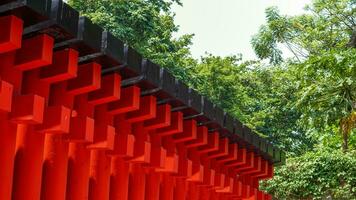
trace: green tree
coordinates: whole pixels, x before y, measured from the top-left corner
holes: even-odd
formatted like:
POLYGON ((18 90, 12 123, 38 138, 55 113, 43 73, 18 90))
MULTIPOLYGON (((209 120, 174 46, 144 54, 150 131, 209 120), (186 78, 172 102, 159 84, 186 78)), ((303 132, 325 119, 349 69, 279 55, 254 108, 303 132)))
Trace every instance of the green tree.
POLYGON ((277 168, 274 178, 261 184, 263 189, 274 195, 275 199, 303 199, 307 200, 314 199, 355 199, 355 151, 356 137, 354 133, 356 125, 356 57, 355 40, 356 2, 352 0, 314 0, 312 4, 307 7, 309 13, 298 16, 282 16, 276 8, 267 9, 267 22, 253 38, 251 42, 258 57, 262 59, 269 59, 270 63, 283 65, 295 86, 293 92, 295 98, 290 98, 291 102, 289 104, 301 114, 297 121, 298 127, 306 131, 309 138, 318 142, 312 151, 298 157, 288 159, 286 165, 277 168), (288 60, 283 59, 282 52, 279 47, 284 44, 294 56, 288 60), (341 146, 344 153, 338 150, 341 146))
POLYGON ((261 27, 258 33, 252 37, 251 43, 257 56, 262 59, 269 59, 271 63, 275 64, 283 61, 281 45, 285 46, 293 55, 293 59, 300 62, 307 58, 309 55, 317 54, 321 51, 326 51, 330 50, 343 49, 347 46, 354 46, 356 26, 356 0, 314 0, 311 5, 306 7, 307 13, 302 15, 294 16, 281 15, 277 7, 273 7, 266 9, 266 17, 267 23, 261 27))
POLYGON ((295 75, 297 76, 295 83, 298 87, 296 91, 298 101, 295 102, 296 107, 302 112, 302 123, 309 132, 333 130, 332 127, 337 126, 339 132, 343 137, 343 148, 345 152, 348 148, 348 139, 350 135, 355 127, 356 119, 355 113, 356 107, 356 88, 355 83, 356 77, 355 56, 355 49, 349 49, 353 47, 354 31, 356 27, 356 0, 314 0, 312 4, 306 8, 310 13, 298 16, 284 16, 280 14, 277 8, 270 8, 266 10, 267 24, 261 27, 260 31, 253 37, 251 42, 257 55, 262 59, 269 59, 274 64, 283 62, 282 51, 279 49, 280 45, 284 45, 293 53, 294 57, 290 60, 286 62, 289 68, 296 68, 297 72, 295 75))
POLYGON ((181 4, 179 0, 171 0, 167 1, 163 0, 87 0, 69 0, 70 5, 80 11, 82 15, 86 16, 91 19, 94 23, 99 24, 143 54, 143 56, 152 60, 158 64, 169 69, 178 77, 187 80, 189 70, 184 69, 195 65, 195 61, 191 56, 189 48, 193 35, 184 35, 177 39, 172 36, 178 29, 173 20, 174 14, 170 11, 173 4, 181 4))
POLYGON ((281 200, 320 200, 324 199, 337 200, 356 200, 356 152, 349 152, 345 154, 338 150, 336 151, 324 151, 306 153, 302 156, 294 158, 290 158, 285 166, 280 167, 276 172, 274 178, 270 180, 261 183, 261 188, 274 195, 274 198, 281 200))
POLYGON ((294 91, 296 91, 295 78, 289 74, 293 73, 287 68, 278 66, 272 67, 268 67, 257 61, 242 62, 241 57, 237 56, 224 57, 214 56, 209 54, 202 58, 200 63, 193 69, 194 79, 193 86, 204 95, 210 97, 212 101, 236 117, 259 133, 262 137, 266 137, 271 142, 282 149, 287 150, 294 155, 303 153, 311 148, 315 141, 306 136, 306 132, 303 127, 298 124, 301 113, 290 103, 296 101, 296 97, 294 91))
POLYGON ((342 146, 344 151, 348 151, 349 137, 356 125, 356 53, 356 49, 349 49, 341 51, 333 51, 323 52, 319 55, 311 56, 304 62, 296 66, 298 70, 298 79, 297 83, 299 92, 296 94, 300 97, 296 103, 297 107, 303 112, 302 121, 305 126, 311 127, 322 132, 328 132, 333 127, 337 127, 334 132, 339 132, 342 136, 342 146))

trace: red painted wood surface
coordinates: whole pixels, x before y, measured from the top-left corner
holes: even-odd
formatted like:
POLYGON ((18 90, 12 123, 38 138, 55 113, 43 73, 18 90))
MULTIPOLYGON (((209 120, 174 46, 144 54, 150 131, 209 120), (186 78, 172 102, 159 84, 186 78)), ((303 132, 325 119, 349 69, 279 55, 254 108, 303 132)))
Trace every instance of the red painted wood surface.
POLYGON ((53 50, 54 39, 47 35, 43 34, 22 38, 23 23, 21 19, 12 15, 0 17, 0 196, 0 200, 87 200, 218 200, 234 199, 259 200, 271 199, 271 196, 258 190, 258 181, 273 177, 273 165, 259 155, 231 142, 217 131, 209 132, 207 126, 199 126, 195 119, 184 120, 183 113, 171 110, 171 105, 165 104, 157 105, 157 97, 150 95, 140 97, 140 88, 136 86, 120 87, 121 79, 120 73, 101 76, 101 66, 94 62, 78 64, 78 51, 71 49, 53 50))

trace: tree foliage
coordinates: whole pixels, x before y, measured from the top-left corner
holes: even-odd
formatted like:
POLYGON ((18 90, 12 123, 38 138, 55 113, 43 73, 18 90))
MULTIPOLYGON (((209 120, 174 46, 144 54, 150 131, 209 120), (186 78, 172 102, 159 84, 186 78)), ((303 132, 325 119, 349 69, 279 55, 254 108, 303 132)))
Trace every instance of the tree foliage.
POLYGON ((317 152, 309 152, 300 157, 294 158, 290 158, 285 166, 281 167, 276 173, 274 178, 261 184, 262 188, 274 195, 275 198, 281 200, 316 200, 320 199, 351 200, 356 200, 356 152, 350 152, 345 154, 340 151, 321 151, 317 152))
POLYGON ((283 61, 281 45, 285 46, 293 55, 293 60, 302 61, 312 54, 317 54, 321 51, 335 50, 345 48, 350 41, 353 36, 352 34, 356 29, 356 0, 314 0, 313 3, 306 8, 308 13, 302 15, 294 16, 281 15, 277 7, 273 7, 266 9, 266 25, 261 26, 260 31, 252 38, 251 42, 257 56, 262 59, 269 59, 271 63, 275 64, 283 61))
POLYGON ((132 46, 146 57, 163 66, 168 68, 177 76, 183 79, 188 76, 186 68, 195 64, 196 61, 191 57, 189 47, 193 35, 184 35, 177 39, 173 37, 173 33, 179 30, 173 19, 174 15, 171 11, 172 4, 181 4, 179 0, 171 0, 167 1, 163 0, 87 0, 69 0, 69 3, 75 8, 80 11, 82 15, 86 16, 91 19, 94 23, 98 24, 105 28, 128 44, 132 46))
POLYGON ((300 97, 296 103, 296 105, 303 111, 302 119, 305 125, 316 129, 322 132, 324 132, 334 126, 338 127, 338 131, 343 137, 343 149, 348 150, 348 138, 355 127, 356 123, 356 49, 347 49, 342 51, 331 51, 323 52, 319 55, 311 56, 304 62, 298 65, 298 79, 297 83, 299 87, 298 96, 300 97))
POLYGON ((299 154, 311 148, 314 141, 305 134, 306 132, 303 127, 298 124, 301 113, 290 102, 295 102, 297 97, 294 92, 297 90, 291 70, 278 66, 272 67, 268 67, 257 61, 242 62, 240 57, 232 56, 223 58, 207 54, 193 70, 195 77, 193 86, 204 95, 210 97, 212 101, 226 110, 254 129, 264 137, 265 137, 275 145, 294 154, 299 154))
POLYGON ((355 96, 356 92, 356 53, 354 44, 356 15, 356 2, 352 0, 314 0, 312 4, 307 7, 310 13, 298 16, 282 16, 276 8, 267 9, 267 22, 253 38, 252 43, 257 56, 262 59, 269 59, 270 63, 285 65, 292 77, 292 82, 295 86, 294 95, 296 99, 289 99, 294 108, 301 113, 296 123, 305 130, 308 137, 317 142, 312 151, 298 157, 288 159, 287 165, 277 168, 274 178, 264 183, 262 187, 279 199, 356 199, 355 184, 356 171, 353 167, 356 159, 355 154, 356 102, 355 96), (294 56, 284 61, 279 45, 285 45, 291 51, 294 56), (276 56, 272 52, 281 53, 276 56), (339 152, 341 146, 344 153, 339 152), (271 35, 271 39, 265 36, 271 35))

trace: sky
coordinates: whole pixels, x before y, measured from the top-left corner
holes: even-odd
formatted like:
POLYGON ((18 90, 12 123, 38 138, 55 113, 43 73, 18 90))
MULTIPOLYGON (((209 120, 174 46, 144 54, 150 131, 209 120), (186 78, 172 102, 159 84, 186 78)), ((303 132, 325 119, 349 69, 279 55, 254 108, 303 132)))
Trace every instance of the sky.
POLYGON ((265 23, 265 8, 272 6, 277 6, 280 10, 282 14, 295 15, 303 13, 305 5, 311 2, 311 0, 182 0, 183 7, 175 5, 172 11, 176 13, 175 22, 180 27, 178 32, 175 36, 186 34, 195 34, 191 48, 192 56, 199 59, 206 52, 221 56, 235 55, 242 52, 244 60, 257 58, 256 57, 250 44, 251 36, 258 32, 259 27, 265 23))

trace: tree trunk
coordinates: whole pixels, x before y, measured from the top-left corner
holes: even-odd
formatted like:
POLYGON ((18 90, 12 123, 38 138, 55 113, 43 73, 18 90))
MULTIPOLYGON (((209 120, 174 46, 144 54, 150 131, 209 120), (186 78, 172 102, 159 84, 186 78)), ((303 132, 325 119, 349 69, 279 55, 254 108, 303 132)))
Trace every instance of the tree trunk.
POLYGON ((349 134, 343 130, 342 131, 343 142, 342 149, 345 154, 348 150, 348 140, 349 134))
POLYGON ((348 150, 348 141, 349 137, 348 139, 349 134, 348 133, 347 125, 346 121, 348 121, 344 118, 345 119, 341 119, 339 123, 339 130, 342 137, 342 149, 345 154, 348 150))

